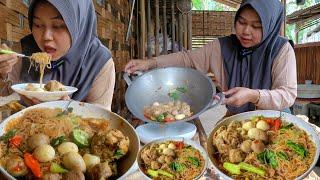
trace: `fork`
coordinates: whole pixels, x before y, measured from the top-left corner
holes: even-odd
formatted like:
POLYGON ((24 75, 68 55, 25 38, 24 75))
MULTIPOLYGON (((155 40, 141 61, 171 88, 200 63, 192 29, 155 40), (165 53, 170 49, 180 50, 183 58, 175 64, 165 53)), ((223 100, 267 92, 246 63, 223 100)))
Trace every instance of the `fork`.
POLYGON ((19 57, 25 57, 31 59, 31 56, 29 56, 19 53, 12 51, 13 50, 0 49, 0 54, 15 54, 19 57))

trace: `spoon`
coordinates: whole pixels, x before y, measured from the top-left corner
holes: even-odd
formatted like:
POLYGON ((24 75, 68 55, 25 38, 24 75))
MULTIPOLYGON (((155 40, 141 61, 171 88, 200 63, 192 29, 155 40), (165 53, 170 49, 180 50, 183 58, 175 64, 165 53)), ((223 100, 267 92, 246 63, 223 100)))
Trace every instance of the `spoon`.
POLYGON ((31 58, 31 56, 27 56, 23 54, 18 53, 13 51, 4 49, 0 49, 0 54, 15 54, 19 57, 24 57, 31 58))

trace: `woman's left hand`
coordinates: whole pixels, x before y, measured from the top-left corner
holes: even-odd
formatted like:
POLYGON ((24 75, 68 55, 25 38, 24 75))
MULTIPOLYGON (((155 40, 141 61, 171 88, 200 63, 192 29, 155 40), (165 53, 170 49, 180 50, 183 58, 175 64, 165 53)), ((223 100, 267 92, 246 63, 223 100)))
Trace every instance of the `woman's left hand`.
POLYGON ((259 99, 259 91, 257 90, 247 88, 243 87, 236 87, 224 92, 224 94, 226 97, 224 101, 224 104, 239 107, 245 104, 250 102, 253 103, 257 103, 257 102, 259 99))

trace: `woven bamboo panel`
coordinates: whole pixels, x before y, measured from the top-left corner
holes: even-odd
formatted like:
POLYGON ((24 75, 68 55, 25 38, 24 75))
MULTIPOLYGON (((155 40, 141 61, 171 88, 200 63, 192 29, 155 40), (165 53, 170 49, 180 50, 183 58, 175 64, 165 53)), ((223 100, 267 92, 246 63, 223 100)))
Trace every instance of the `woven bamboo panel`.
POLYGON ((320 69, 319 71, 320 65, 320 44, 319 42, 317 43, 312 43, 305 45, 299 45, 295 47, 295 52, 297 63, 297 73, 298 83, 305 83, 305 80, 311 80, 315 84, 320 84, 320 69))
POLYGON ((233 31, 233 27, 235 12, 231 11, 218 11, 220 12, 214 11, 193 11, 192 20, 192 35, 195 36, 209 36, 218 37, 228 35, 232 33, 233 31))

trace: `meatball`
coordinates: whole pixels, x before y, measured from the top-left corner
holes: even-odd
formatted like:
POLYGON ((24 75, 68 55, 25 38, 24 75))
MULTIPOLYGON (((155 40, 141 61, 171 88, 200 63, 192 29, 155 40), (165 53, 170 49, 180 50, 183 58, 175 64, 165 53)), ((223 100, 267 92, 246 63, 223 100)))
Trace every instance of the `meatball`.
POLYGON ((229 159, 231 163, 238 163, 243 161, 245 157, 244 156, 241 150, 239 149, 231 149, 229 152, 229 159))
POLYGON ((28 172, 28 170, 25 164, 23 159, 20 157, 16 155, 11 155, 6 162, 6 169, 12 176, 17 177, 23 176, 27 174, 28 172))
POLYGON ((111 175, 112 177, 112 171, 108 163, 106 162, 104 163, 100 163, 96 165, 89 169, 88 168, 87 174, 88 178, 92 180, 101 179, 108 179, 111 175))
POLYGON ((122 132, 116 129, 111 129, 109 130, 101 131, 94 135, 91 142, 91 149, 93 153, 94 154, 100 157, 102 161, 111 161, 116 159, 120 159, 122 157, 128 152, 129 144, 129 139, 126 135, 125 137, 122 132))
POLYGON ((44 174, 42 177, 42 180, 61 180, 62 178, 62 176, 60 174, 56 173, 46 173, 48 174, 44 174))
POLYGON ((62 180, 85 180, 85 178, 84 174, 80 171, 71 171, 69 172, 64 174, 62 178, 62 180))
POLYGON ((39 134, 35 134, 28 138, 27 140, 27 144, 30 150, 32 150, 41 145, 49 144, 49 137, 46 135, 41 133, 39 134))
POLYGON ((65 90, 64 85, 59 82, 55 80, 52 80, 48 82, 44 87, 47 91, 63 91, 65 90))
POLYGON ((240 147, 240 148, 243 152, 248 153, 252 151, 251 146, 252 141, 250 140, 247 140, 243 141, 240 147))

